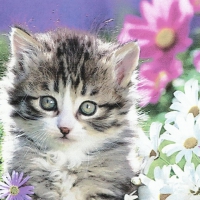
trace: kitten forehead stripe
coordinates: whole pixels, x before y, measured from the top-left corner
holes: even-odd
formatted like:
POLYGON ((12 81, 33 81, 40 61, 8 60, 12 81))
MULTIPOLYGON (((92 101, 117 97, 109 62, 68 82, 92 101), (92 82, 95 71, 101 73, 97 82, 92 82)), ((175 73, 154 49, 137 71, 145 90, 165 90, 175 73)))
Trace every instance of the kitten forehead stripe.
POLYGON ((42 82, 41 85, 41 89, 45 91, 50 91, 49 86, 50 85, 46 82, 42 82))
POLYGON ((99 89, 94 89, 90 92, 90 96, 93 96, 98 94, 99 93, 99 89))

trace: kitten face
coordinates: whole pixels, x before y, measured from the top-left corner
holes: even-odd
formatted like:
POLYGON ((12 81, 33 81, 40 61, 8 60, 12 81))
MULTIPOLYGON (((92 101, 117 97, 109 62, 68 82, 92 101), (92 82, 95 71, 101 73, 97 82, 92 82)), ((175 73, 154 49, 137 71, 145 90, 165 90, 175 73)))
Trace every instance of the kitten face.
POLYGON ((20 29, 15 28, 11 34, 12 56, 7 76, 4 80, 4 83, 9 80, 12 84, 9 86, 5 87, 8 98, 8 104, 12 106, 10 114, 16 127, 23 131, 23 135, 31 140, 40 147, 47 148, 67 148, 75 144, 84 146, 85 150, 95 147, 97 144, 114 137, 119 137, 120 133, 127 124, 127 120, 126 116, 132 103, 129 97, 130 79, 132 72, 137 65, 139 51, 137 45, 133 43, 122 46, 108 43, 104 43, 90 35, 81 33, 75 33, 64 29, 43 34, 39 34, 32 36, 20 29))

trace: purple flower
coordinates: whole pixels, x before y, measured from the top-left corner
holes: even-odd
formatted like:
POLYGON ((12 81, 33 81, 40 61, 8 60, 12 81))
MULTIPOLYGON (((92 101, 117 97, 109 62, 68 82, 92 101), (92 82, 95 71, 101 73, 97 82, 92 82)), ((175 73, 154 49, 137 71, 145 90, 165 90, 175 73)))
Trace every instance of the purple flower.
POLYGON ((12 172, 12 176, 11 178, 10 174, 7 174, 2 177, 3 178, 3 182, 0 182, 0 199, 5 198, 7 199, 5 200, 29 200, 33 199, 29 196, 27 195, 34 194, 33 191, 34 187, 33 186, 29 186, 23 185, 29 180, 30 176, 29 178, 28 176, 23 179, 23 173, 19 173, 14 171, 12 172))

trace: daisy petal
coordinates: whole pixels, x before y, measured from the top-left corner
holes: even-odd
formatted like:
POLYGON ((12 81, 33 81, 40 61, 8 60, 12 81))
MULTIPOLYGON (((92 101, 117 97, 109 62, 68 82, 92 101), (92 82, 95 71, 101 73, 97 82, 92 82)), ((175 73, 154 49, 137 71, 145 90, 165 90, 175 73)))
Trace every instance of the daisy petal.
POLYGON ((176 152, 181 150, 183 148, 176 144, 170 144, 166 146, 162 149, 162 152, 167 154, 167 156, 170 156, 176 152))
POLYGON ((192 158, 192 151, 188 150, 186 150, 185 154, 185 158, 187 162, 191 162, 192 158))
POLYGON ((183 151, 181 151, 177 154, 176 159, 176 163, 179 163, 180 161, 183 157, 185 152, 183 151))

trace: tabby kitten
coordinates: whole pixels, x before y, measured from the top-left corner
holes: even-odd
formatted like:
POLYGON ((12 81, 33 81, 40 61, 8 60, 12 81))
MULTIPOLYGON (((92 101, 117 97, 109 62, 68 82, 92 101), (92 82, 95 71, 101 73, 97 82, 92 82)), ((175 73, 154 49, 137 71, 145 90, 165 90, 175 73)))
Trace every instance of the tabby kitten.
POLYGON ((1 116, 5 129, 5 136, 3 146, 4 172, 19 171, 32 177, 27 184, 35 187, 32 199, 37 200, 98 200, 102 199, 117 200, 122 200, 125 194, 137 189, 130 182, 130 178, 140 171, 141 161, 137 154, 137 148, 135 144, 139 135, 139 129, 137 125, 137 114, 134 107, 136 103, 136 95, 133 90, 134 86, 131 80, 132 74, 138 64, 139 48, 136 43, 132 42, 122 45, 104 42, 92 35, 81 32, 76 32, 65 29, 60 29, 50 32, 32 35, 20 28, 14 27, 11 33, 11 56, 5 77, 1 80, 1 116))

